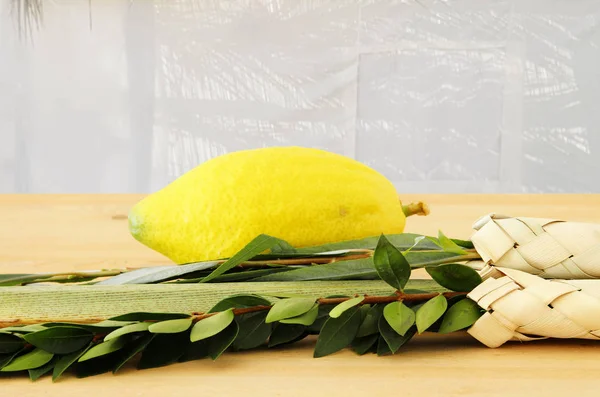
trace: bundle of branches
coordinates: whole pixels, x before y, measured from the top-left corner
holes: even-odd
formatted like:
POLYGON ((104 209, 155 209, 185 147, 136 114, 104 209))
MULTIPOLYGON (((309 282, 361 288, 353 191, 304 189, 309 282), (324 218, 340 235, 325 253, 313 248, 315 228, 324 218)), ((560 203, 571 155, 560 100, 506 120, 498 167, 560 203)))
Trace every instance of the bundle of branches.
POLYGON ((131 269, 110 269, 69 273, 0 275, 0 320, 0 367, 2 372, 28 373, 33 380, 50 373, 55 381, 68 370, 81 377, 117 370, 136 357, 139 370, 208 357, 215 360, 225 352, 268 347, 274 349, 311 337, 316 338, 314 357, 319 358, 349 347, 358 354, 395 355, 410 339, 427 331, 442 334, 465 331, 489 347, 497 347, 510 340, 529 341, 548 337, 600 339, 600 281, 590 279, 600 276, 600 225, 489 215, 474 224, 476 231, 470 241, 447 238, 441 231, 437 237, 410 234, 390 235, 298 249, 275 237, 260 235, 234 256, 217 261, 131 269), (424 268, 430 278, 411 278, 412 269, 424 268))

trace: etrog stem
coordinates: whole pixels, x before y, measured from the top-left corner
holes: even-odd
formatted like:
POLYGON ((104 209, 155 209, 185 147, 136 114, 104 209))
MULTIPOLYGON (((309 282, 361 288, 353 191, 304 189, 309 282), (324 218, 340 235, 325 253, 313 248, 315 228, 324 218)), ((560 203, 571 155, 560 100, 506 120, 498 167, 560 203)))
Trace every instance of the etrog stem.
POLYGON ((430 212, 429 206, 426 203, 422 202, 418 202, 414 203, 411 203, 407 205, 402 205, 402 207, 404 214, 408 217, 414 215, 425 216, 429 214, 430 212))

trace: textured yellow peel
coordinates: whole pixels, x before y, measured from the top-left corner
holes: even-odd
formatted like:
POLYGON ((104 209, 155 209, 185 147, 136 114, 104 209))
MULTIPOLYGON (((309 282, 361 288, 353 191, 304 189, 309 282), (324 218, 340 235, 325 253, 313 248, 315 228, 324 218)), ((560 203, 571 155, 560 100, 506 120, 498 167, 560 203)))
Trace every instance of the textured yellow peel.
POLYGON ((321 150, 297 147, 274 147, 234 152, 211 159, 183 175, 162 189, 148 196, 134 206, 129 215, 130 231, 137 240, 178 263, 216 259, 230 257, 259 234, 266 234, 286 240, 295 247, 301 247, 377 235, 403 232, 406 219, 393 184, 381 174, 359 162, 344 156, 321 150))

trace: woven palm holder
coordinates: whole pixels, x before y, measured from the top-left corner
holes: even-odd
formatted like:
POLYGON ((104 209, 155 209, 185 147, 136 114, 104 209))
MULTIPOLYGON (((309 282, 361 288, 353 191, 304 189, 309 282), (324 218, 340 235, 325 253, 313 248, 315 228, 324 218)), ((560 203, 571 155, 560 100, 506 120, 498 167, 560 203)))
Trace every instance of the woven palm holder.
POLYGON ((514 269, 496 268, 501 277, 487 279, 467 295, 486 311, 467 331, 471 335, 486 346, 493 348, 498 347, 509 341, 528 341, 551 338, 572 338, 600 340, 600 280, 549 280, 514 269))
POLYGON ((495 267, 514 269, 549 279, 591 279, 600 278, 600 224, 570 222, 551 219, 520 217, 510 217, 494 214, 489 214, 478 220, 473 226, 476 231, 470 238, 483 261, 472 261, 468 264, 477 269, 484 279, 495 276, 495 267))

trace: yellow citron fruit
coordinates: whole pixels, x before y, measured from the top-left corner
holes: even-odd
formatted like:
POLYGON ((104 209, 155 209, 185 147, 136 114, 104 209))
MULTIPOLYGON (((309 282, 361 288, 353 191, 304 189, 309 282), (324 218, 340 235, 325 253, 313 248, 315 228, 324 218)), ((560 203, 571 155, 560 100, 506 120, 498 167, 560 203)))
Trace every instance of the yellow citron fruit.
POLYGON ((405 227, 406 217, 393 184, 381 174, 366 165, 347 157, 322 150, 297 147, 273 147, 234 152, 211 159, 186 173, 162 189, 147 196, 133 207, 129 215, 130 231, 137 240, 178 263, 218 259, 231 257, 259 234, 265 234, 285 240, 296 248, 384 234, 402 233, 405 227))

